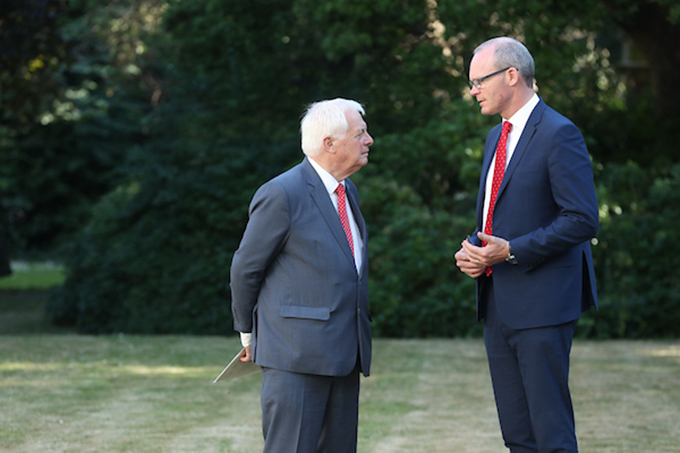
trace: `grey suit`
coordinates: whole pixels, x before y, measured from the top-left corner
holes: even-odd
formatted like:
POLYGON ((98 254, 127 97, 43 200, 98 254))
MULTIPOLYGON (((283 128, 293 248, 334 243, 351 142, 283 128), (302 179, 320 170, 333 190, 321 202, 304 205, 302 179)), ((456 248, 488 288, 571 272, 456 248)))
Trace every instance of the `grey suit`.
MULTIPOLYGON (((318 377, 352 377, 353 398, 358 398, 358 369, 367 377, 370 371, 371 351, 370 317, 368 307, 367 246, 363 247, 363 267, 358 273, 337 212, 323 183, 306 157, 302 163, 264 184, 256 193, 250 205, 250 218, 240 245, 234 256, 231 269, 232 308, 235 331, 253 333, 252 356, 254 362, 263 367, 263 421, 266 445, 268 435, 285 437, 284 431, 293 428, 280 426, 281 420, 269 418, 268 411, 281 402, 273 403, 281 389, 306 385, 295 380, 290 381, 291 374, 318 377), (273 385, 268 376, 280 376, 280 372, 290 374, 273 385)), ((358 194, 353 182, 345 180, 348 200, 365 246, 367 242, 367 229, 358 206, 358 194)), ((316 447, 283 450, 288 446, 278 445, 270 451, 316 451, 316 447)), ((357 407, 351 408, 343 417, 356 417, 357 407)), ((328 439, 334 437, 329 433, 324 433, 328 439)), ((301 389, 290 389, 292 394, 301 389)))

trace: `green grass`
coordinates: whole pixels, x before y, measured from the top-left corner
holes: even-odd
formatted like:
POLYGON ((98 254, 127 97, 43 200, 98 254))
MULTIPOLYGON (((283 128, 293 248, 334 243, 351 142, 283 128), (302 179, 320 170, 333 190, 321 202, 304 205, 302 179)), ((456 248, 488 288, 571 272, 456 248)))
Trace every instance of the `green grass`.
MULTIPOLYGON (((165 336, 81 336, 71 335, 0 335, 0 452, 261 452, 259 392, 261 377, 257 374, 215 384, 210 383, 239 347, 237 338, 165 336)), ((373 376, 362 380, 359 443, 359 452, 503 452, 482 340, 396 340, 376 339, 373 376)), ((571 380, 581 452, 680 452, 680 342, 634 341, 589 342, 579 341, 574 345, 571 380)))
MULTIPOLYGON (((239 348, 238 338, 174 336, 83 336, 50 326, 41 311, 50 283, 58 280, 50 270, 40 266, 27 269, 27 290, 0 290, 0 452, 160 452, 257 452, 262 450, 259 397, 261 375, 255 374, 212 385, 212 381, 239 348)), ((404 340, 377 339, 374 343, 373 376, 362 380, 358 452, 363 453, 504 452, 491 389, 483 343, 480 339, 404 340)), ((680 341, 576 341, 573 347, 571 381, 580 447, 584 453, 680 452, 680 341)))
POLYGON ((49 334, 70 333, 71 330, 58 327, 52 325, 43 310, 44 305, 49 293, 45 291, 0 291, 0 335, 31 334, 49 334))
POLYGON ((8 276, 0 278, 0 291, 33 290, 45 290, 59 285, 64 282, 65 277, 63 269, 60 265, 50 262, 32 262, 16 261, 11 263, 12 270, 12 274, 8 276))
POLYGON ((68 333, 68 329, 59 328, 51 325, 43 310, 45 302, 51 289, 63 283, 65 277, 62 267, 50 262, 12 262, 13 274, 0 278, 0 335, 17 334, 45 334, 68 333))

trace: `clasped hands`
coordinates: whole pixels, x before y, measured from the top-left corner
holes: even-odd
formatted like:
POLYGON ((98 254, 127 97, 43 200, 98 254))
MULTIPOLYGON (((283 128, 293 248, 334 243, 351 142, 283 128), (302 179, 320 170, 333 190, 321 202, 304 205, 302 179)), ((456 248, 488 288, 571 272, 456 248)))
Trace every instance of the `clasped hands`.
POLYGON ((460 250, 453 256, 456 260, 456 264, 461 271, 472 278, 480 277, 484 273, 486 268, 495 264, 505 261, 510 252, 509 241, 499 237, 489 235, 479 232, 477 237, 488 244, 484 247, 476 246, 467 240, 463 241, 460 250))

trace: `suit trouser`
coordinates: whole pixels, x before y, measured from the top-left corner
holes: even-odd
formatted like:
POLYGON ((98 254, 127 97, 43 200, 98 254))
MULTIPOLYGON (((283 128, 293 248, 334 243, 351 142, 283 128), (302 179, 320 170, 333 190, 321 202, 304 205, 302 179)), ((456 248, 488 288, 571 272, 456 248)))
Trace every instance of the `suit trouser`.
POLYGON ((568 382, 569 366, 569 357, 576 321, 556 326, 517 330, 507 327, 498 316, 491 276, 487 301, 484 336, 491 376, 501 428, 505 444, 513 453, 537 452, 577 452, 574 417, 568 382))
POLYGON ((263 431, 265 442, 264 453, 356 453, 358 421, 359 387, 359 370, 358 365, 349 375, 342 377, 323 376, 293 373, 264 367, 261 397, 263 431))

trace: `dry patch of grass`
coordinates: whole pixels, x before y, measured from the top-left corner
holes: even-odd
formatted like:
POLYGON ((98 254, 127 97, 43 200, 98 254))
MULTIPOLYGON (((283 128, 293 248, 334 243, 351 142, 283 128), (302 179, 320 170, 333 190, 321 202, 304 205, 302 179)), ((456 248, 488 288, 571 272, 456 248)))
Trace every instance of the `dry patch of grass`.
MULTIPOLYGON (((376 344, 375 376, 364 381, 362 392, 360 451, 379 453, 472 452, 479 453, 508 451, 503 446, 494 405, 483 342, 479 340, 379 340, 376 344)), ((584 452, 680 452, 680 341, 608 341, 604 342, 576 341, 572 353, 571 385, 576 415, 580 450, 584 452)))
POLYGON ((377 453, 398 452, 444 452, 463 451, 478 452, 496 444, 498 452, 499 438, 496 415, 482 340, 381 340, 376 342, 376 360, 372 377, 363 381, 360 428, 362 433, 359 451, 368 451, 377 453))
POLYGON ((260 449, 258 379, 234 381, 222 385, 210 384, 237 346, 237 342, 220 338, 111 336, 103 337, 62 335, 58 336, 5 336, 0 343, 0 406, 7 409, 0 412, 0 451, 45 452, 224 452, 252 452, 260 449))
MULTIPOLYGON (((260 375, 252 375, 216 384, 210 383, 239 347, 237 338, 163 336, 159 337, 127 336, 25 335, 0 337, 0 452, 256 452, 262 450, 259 397, 260 375)), ((362 380, 359 443, 359 452, 386 453, 413 452, 503 452, 482 340, 380 340, 375 341, 375 357, 372 377, 362 380)), ((613 341, 609 342, 576 342, 573 352, 571 380, 581 452, 678 452, 680 446, 680 341, 613 341)))
POLYGON ((582 439, 583 451, 604 452, 680 452, 680 342, 642 341, 619 341, 621 342, 578 343, 573 355, 572 385, 577 415, 577 427, 582 439))

